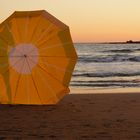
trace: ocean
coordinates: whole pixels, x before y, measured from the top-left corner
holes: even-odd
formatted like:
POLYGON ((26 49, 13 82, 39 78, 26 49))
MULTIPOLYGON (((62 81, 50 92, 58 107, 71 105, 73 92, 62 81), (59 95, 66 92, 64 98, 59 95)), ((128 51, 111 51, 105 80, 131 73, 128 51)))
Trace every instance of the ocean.
POLYGON ((78 56, 78 60, 71 80, 70 87, 76 89, 88 89, 93 90, 104 89, 115 89, 120 88, 124 89, 129 88, 140 88, 140 44, 104 44, 84 43, 76 43, 75 46, 78 56))

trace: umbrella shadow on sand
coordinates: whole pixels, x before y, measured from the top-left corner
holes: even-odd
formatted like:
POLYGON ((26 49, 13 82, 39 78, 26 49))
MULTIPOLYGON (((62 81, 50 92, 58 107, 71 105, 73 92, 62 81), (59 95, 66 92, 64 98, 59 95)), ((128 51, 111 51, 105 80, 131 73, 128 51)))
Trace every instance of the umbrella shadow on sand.
MULTIPOLYGON (((2 78, 6 88, 7 98, 9 99, 7 99, 9 102, 10 104, 12 101, 11 91, 10 82, 10 75, 9 70, 10 72, 9 59, 8 55, 9 51, 9 48, 15 44, 14 41, 13 37, 11 33, 9 35, 10 29, 10 23, 6 24, 5 27, 4 25, 2 29, 0 29, 0 58, 1 56, 0 61, 0 74, 2 78)), ((4 90, 2 89, 0 89, 0 90, 4 90)), ((2 91, 1 92, 2 94, 2 91)))

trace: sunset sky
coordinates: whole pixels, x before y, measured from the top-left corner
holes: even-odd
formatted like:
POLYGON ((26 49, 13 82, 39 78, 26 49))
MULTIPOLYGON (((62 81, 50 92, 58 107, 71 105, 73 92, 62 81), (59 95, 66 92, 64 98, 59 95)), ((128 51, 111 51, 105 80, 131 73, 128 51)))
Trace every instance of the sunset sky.
POLYGON ((71 31, 72 37, 74 42, 95 42, 118 41, 125 41, 130 39, 135 40, 140 40, 140 0, 0 0, 0 21, 3 21, 5 19, 16 10, 39 10, 44 9, 62 21, 69 26, 71 31))

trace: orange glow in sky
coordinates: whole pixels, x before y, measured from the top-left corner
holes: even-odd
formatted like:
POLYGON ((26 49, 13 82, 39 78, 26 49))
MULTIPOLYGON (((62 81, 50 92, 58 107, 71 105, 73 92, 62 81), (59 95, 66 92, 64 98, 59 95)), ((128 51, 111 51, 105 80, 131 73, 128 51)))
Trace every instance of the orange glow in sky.
POLYGON ((72 37, 74 42, 95 42, 118 41, 125 41, 130 39, 135 40, 140 40, 140 0, 10 0, 12 1, 6 0, 1 0, 0 7, 0 21, 4 20, 5 19, 16 10, 37 10, 44 9, 62 21, 69 26, 71 31, 72 37))

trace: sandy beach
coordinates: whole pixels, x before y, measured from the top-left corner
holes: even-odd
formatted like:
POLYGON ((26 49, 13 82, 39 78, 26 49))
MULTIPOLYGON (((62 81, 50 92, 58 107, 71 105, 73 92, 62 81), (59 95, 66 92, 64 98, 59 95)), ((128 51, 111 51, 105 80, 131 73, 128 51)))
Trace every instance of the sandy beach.
POLYGON ((55 106, 25 106, 21 105, 15 106, 4 105, 0 105, 0 140, 5 139, 36 139, 59 140, 120 140, 140 140, 140 94, 136 93, 130 93, 128 94, 70 94, 66 96, 55 106))

